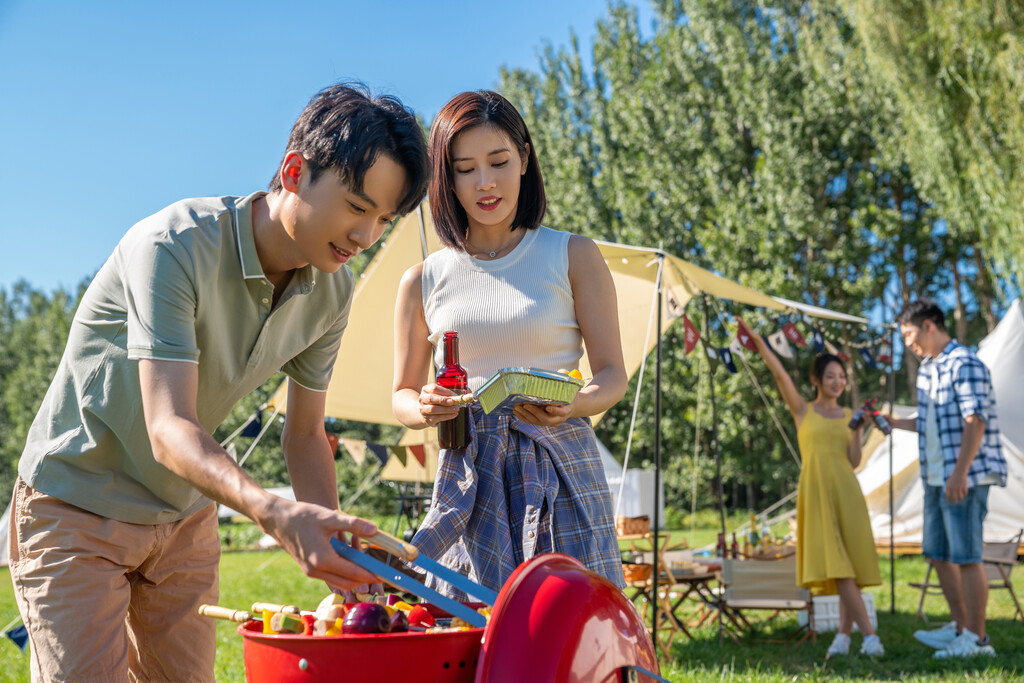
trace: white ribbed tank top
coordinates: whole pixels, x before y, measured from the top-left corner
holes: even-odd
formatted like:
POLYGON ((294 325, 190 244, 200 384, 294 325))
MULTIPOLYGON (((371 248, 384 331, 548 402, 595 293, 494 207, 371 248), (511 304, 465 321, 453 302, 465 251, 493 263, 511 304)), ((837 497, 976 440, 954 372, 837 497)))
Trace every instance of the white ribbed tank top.
POLYGON ((571 234, 542 227, 530 231, 508 255, 492 260, 478 260, 462 251, 446 248, 428 256, 424 263, 422 277, 423 308, 431 342, 434 346, 436 367, 443 365, 443 332, 458 332, 460 363, 467 371, 469 388, 475 390, 497 371, 505 367, 522 366, 552 370, 577 368, 583 349, 568 272, 568 243, 571 234))

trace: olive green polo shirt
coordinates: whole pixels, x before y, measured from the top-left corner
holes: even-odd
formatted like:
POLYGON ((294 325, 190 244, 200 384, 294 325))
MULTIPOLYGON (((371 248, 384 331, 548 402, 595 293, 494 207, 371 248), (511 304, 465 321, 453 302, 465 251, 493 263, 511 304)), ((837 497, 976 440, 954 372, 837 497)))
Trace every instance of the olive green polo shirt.
POLYGON ((276 306, 272 306, 273 286, 265 277, 255 249, 251 211, 252 201, 264 193, 249 196, 188 199, 174 204, 136 224, 127 232, 88 288, 74 318, 65 353, 30 430, 18 473, 32 487, 97 514, 132 523, 153 524, 177 521, 209 504, 209 500, 154 459, 143 415, 137 360, 143 358, 192 363, 198 366, 197 414, 202 425, 212 433, 240 400, 280 369, 303 387, 326 392, 349 312, 354 280, 346 266, 333 275, 307 267, 296 272, 276 306))

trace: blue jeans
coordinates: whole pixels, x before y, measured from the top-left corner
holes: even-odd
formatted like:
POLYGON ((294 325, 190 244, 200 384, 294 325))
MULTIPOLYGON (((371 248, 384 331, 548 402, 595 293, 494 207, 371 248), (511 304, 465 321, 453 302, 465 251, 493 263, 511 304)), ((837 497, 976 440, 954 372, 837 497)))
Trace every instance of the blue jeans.
POLYGON ((982 563, 983 537, 983 522, 987 514, 988 485, 975 486, 969 489, 966 498, 953 505, 946 500, 944 486, 932 486, 925 484, 922 551, 925 556, 933 560, 950 562, 959 565, 982 563))

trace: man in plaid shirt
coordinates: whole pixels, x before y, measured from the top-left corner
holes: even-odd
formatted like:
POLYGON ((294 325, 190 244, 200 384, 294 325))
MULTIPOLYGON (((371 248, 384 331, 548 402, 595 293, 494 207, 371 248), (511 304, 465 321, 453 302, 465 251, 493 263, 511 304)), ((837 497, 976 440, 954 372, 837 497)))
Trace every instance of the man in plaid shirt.
POLYGON ((984 629, 988 586, 982 562, 983 529, 990 485, 1006 486, 1007 468, 1001 447, 995 401, 989 370, 975 354, 951 338, 946 329, 943 311, 932 301, 919 300, 906 305, 897 317, 906 347, 923 359, 917 378, 918 414, 916 419, 890 419, 894 427, 918 432, 922 475, 925 492, 922 552, 934 565, 953 620, 939 629, 917 631, 914 638, 937 649, 936 658, 996 654, 984 629))

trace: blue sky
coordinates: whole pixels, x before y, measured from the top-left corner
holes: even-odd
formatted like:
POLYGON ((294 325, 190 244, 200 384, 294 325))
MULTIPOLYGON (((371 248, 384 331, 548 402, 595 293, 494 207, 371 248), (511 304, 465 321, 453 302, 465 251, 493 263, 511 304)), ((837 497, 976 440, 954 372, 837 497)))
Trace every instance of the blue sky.
MULTIPOLYGON (((498 86, 500 67, 538 69, 538 57, 545 45, 566 46, 574 29, 588 51, 597 20, 608 11, 605 0, 521 0, 511 4, 436 1, 230 2, 181 0, 173 3, 105 1, 92 2, 0 0, 0 239, 0 289, 9 289, 20 278, 47 292, 59 287, 73 289, 101 266, 123 233, 138 220, 183 197, 249 193, 265 187, 282 155, 290 127, 310 96, 334 80, 361 79, 377 90, 396 94, 429 121, 449 97, 464 90, 498 86)), ((646 0, 633 0, 641 8, 640 25, 646 31, 653 17, 646 0)))

